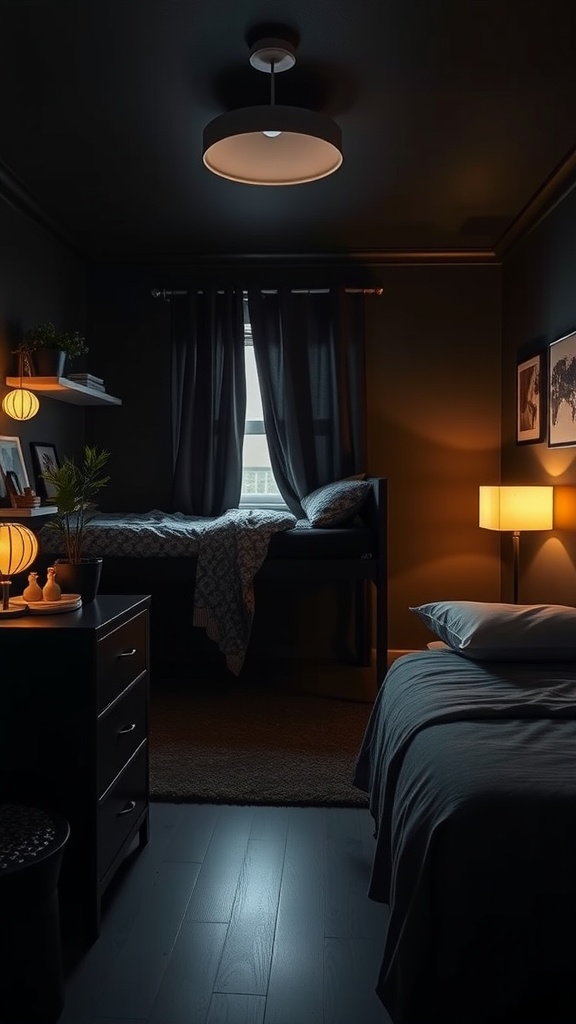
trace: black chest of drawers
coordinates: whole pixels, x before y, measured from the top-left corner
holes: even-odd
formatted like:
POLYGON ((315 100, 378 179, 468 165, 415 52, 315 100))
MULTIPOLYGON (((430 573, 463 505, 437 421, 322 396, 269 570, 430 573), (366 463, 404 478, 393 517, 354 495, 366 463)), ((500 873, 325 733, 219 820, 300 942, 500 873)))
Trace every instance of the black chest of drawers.
POLYGON ((142 847, 148 840, 148 796, 149 596, 102 596, 76 612, 9 619, 0 624, 0 799, 24 800, 58 810, 70 823, 70 838, 62 866, 60 887, 63 898, 81 909, 85 934, 92 939, 99 933, 101 898, 136 837, 142 847))

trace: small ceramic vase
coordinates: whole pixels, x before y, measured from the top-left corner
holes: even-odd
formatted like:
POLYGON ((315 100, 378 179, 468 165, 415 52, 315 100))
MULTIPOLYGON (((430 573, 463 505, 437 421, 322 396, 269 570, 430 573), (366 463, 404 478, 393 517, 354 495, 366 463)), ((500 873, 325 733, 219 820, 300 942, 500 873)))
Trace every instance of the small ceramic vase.
POLYGON ((47 581, 43 588, 42 593, 44 601, 57 601, 61 599, 61 589, 56 580, 56 569, 50 566, 47 570, 47 581))
POLYGON ((42 590, 37 582, 38 578, 38 573, 32 571, 28 576, 28 585, 24 590, 22 596, 26 602, 38 602, 43 600, 43 595, 42 590))

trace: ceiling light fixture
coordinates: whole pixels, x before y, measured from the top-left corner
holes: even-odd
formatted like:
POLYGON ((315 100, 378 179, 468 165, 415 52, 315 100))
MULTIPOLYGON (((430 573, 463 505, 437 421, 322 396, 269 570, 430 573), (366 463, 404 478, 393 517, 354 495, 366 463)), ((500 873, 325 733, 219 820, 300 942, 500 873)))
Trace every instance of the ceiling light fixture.
POLYGON ((343 162, 341 128, 326 115, 303 108, 275 104, 275 74, 293 68, 295 61, 294 47, 287 41, 275 38, 259 39, 251 48, 250 63, 256 69, 270 74, 271 86, 270 104, 240 108, 218 116, 205 127, 203 135, 203 160, 206 167, 215 174, 239 183, 272 186, 300 184, 320 179, 334 173, 343 162))

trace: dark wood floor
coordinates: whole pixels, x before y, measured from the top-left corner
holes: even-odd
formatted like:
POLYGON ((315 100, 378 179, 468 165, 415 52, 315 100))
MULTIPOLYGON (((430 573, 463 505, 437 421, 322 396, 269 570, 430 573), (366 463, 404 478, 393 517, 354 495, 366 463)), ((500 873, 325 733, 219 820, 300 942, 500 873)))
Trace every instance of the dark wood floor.
POLYGON ((386 1024, 391 1020, 373 992, 387 924, 387 908, 370 901, 366 895, 374 842, 368 810, 359 809, 152 804, 151 809, 151 840, 146 849, 130 859, 105 904, 101 937, 67 976, 66 1005, 58 1024, 226 1024, 386 1024))

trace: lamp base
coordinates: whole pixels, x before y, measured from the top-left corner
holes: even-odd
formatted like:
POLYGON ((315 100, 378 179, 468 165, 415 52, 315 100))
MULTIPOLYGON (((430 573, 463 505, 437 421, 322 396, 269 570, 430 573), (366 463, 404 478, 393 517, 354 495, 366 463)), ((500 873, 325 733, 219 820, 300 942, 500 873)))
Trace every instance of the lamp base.
POLYGON ((9 604, 7 608, 0 607, 0 623, 5 618, 19 617, 28 613, 28 607, 14 606, 9 604))

